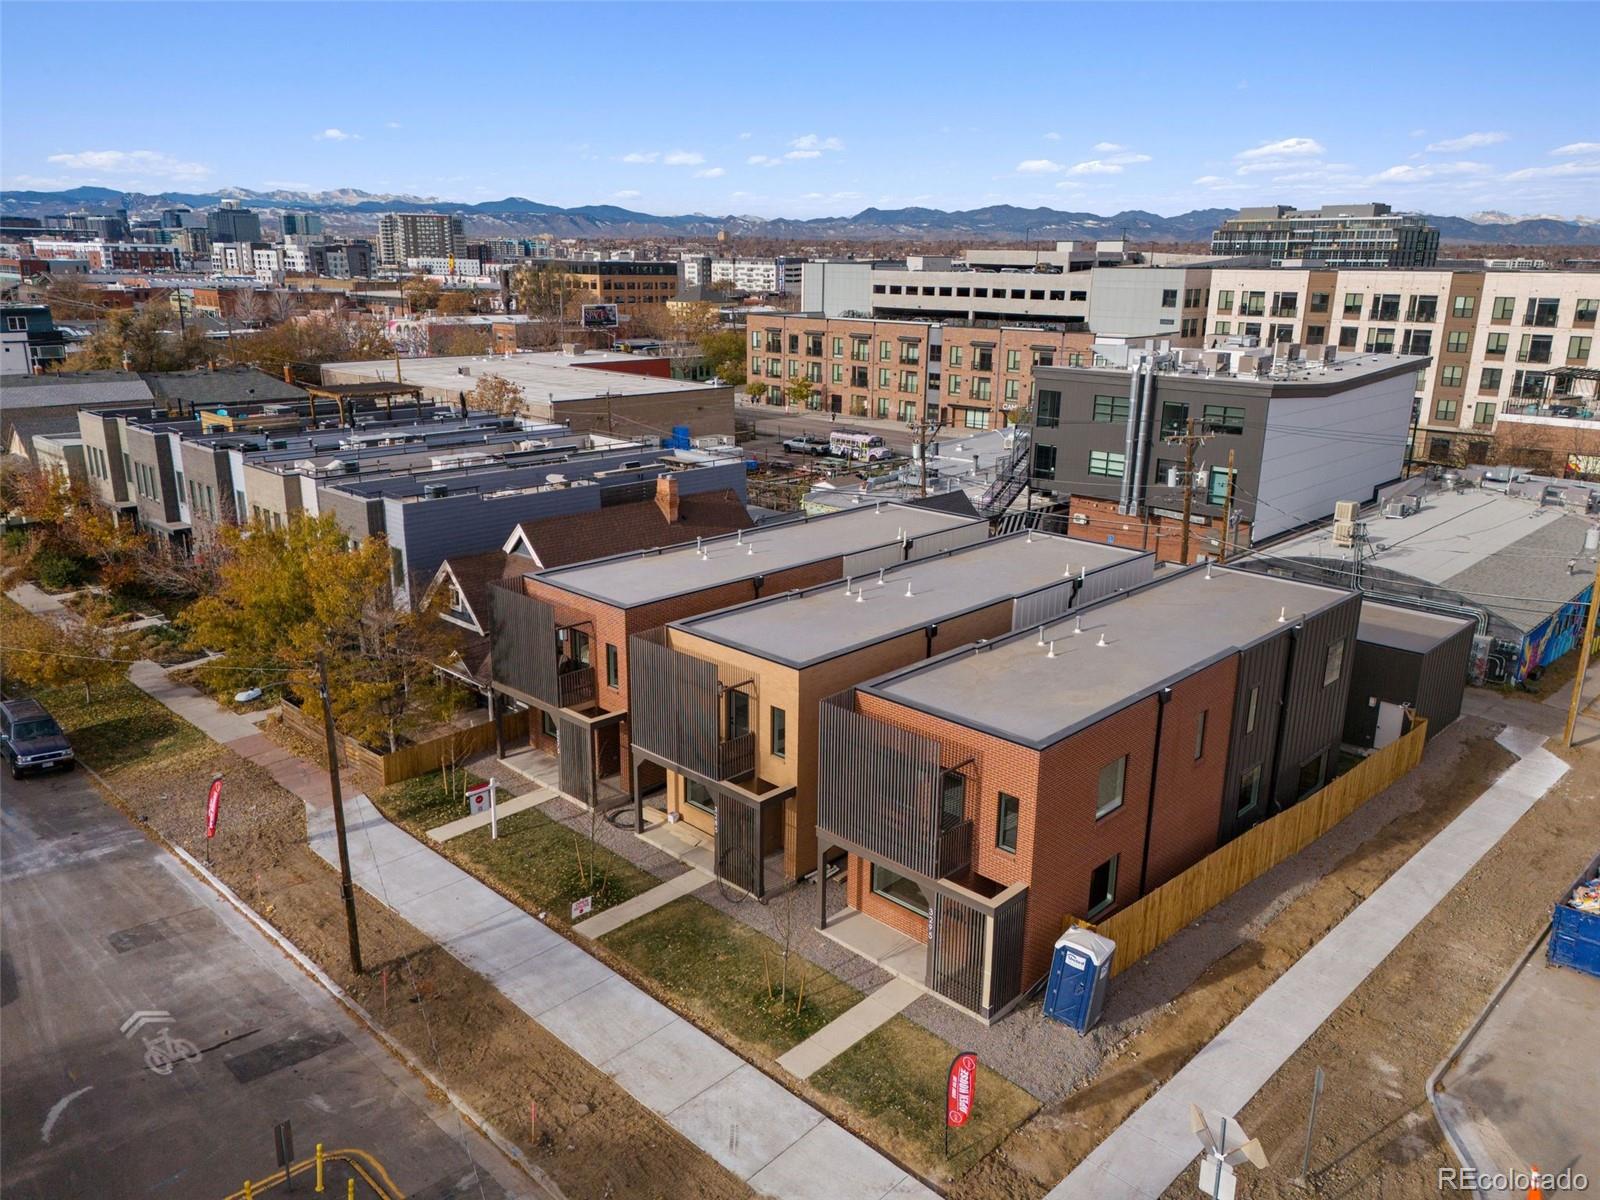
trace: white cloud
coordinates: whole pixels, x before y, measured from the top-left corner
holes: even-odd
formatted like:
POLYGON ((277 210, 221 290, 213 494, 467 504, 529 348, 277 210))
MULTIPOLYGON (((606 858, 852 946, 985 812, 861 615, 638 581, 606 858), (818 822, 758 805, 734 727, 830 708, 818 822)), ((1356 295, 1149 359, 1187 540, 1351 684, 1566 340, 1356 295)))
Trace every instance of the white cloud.
POLYGON ((1426 135, 1428 131, 1424 128, 1415 128, 1410 131, 1409 136, 1413 138, 1420 138, 1426 135))
POLYGON ((660 152, 631 152, 622 156, 621 162, 631 164, 644 164, 655 163, 660 157, 660 152))
POLYGON ((787 152, 782 156, 786 159, 797 160, 813 159, 821 157, 822 153, 820 150, 810 149, 795 149, 787 152))
POLYGON ((1052 131, 1050 132, 1046 132, 1043 136, 1045 140, 1057 141, 1061 140, 1061 134, 1058 132, 1052 131))
POLYGON ((1095 144, 1092 148, 1096 153, 1115 153, 1123 151, 1127 148, 1120 144, 1102 141, 1095 144))
POLYGON ((1089 160, 1075 164, 1069 171, 1074 175, 1087 175, 1120 174, 1124 169, 1123 165, 1114 162, 1099 160, 1089 160))
POLYGON ((776 157, 763 154, 756 154, 748 157, 746 161, 748 165, 761 166, 774 166, 781 165, 782 160, 776 157))
POLYGON ((1289 137, 1257 146, 1240 152, 1234 156, 1237 161, 1248 162, 1289 157, 1303 157, 1320 155, 1325 153, 1324 147, 1314 139, 1306 137, 1289 137))
POLYGON ((1574 142, 1552 149, 1549 153, 1554 156, 1563 156, 1567 157, 1594 154, 1600 153, 1600 142, 1574 142))
POLYGON ((639 198, 643 193, 633 189, 625 189, 613 193, 611 198, 619 200, 630 200, 639 198))
POLYGON ((1456 152, 1500 143, 1507 140, 1508 135, 1503 132, 1483 131, 1469 133, 1455 138, 1447 139, 1427 145, 1426 150, 1430 152, 1456 152))
POLYGON ((1504 177, 1505 182, 1517 182, 1540 179, 1584 178, 1600 175, 1600 159, 1588 160, 1579 160, 1575 159, 1549 166, 1531 167, 1511 172, 1504 177))
POLYGON ((146 150, 121 151, 117 150, 100 150, 49 155, 48 162, 75 170, 96 171, 114 175, 142 175, 182 181, 198 181, 210 175, 212 169, 200 163, 180 160, 168 154, 146 150))
POLYGON ((1063 180, 1058 182, 1053 186, 1057 189, 1065 191, 1072 191, 1081 190, 1086 186, 1082 183, 1075 180, 1063 180))
POLYGON ((1485 164, 1467 161, 1414 164, 1405 164, 1393 166, 1378 173, 1371 178, 1374 183, 1399 183, 1422 182, 1446 176, 1479 175, 1488 172, 1492 169, 1485 164))
POLYGON ((722 178, 726 173, 725 169, 719 166, 703 169, 695 172, 695 177, 700 178, 722 178))
POLYGON ((397 121, 388 121, 385 125, 386 128, 393 130, 403 129, 403 125, 397 121))
POLYGON ((1204 175, 1193 180, 1193 184, 1197 186, 1206 186, 1208 187, 1221 185, 1226 186, 1230 185, 1230 181, 1222 177, 1214 175, 1204 175))
POLYGON ((342 130, 335 127, 330 127, 314 135, 315 140, 342 142, 350 140, 360 140, 360 135, 342 130))
POLYGON ((674 150, 662 156, 663 164, 669 166, 696 166, 705 162, 704 155, 700 153, 680 150, 674 150))
POLYGON ((750 132, 746 131, 738 134, 738 140, 743 141, 750 140, 754 135, 750 132))
POLYGON ((808 134, 793 139, 789 144, 792 150, 799 151, 839 151, 843 149, 843 143, 837 136, 823 137, 816 134, 808 134))
POLYGON ((1059 173, 1064 169, 1062 164, 1046 158, 1024 160, 1018 163, 1015 169, 1018 174, 1044 174, 1059 173))

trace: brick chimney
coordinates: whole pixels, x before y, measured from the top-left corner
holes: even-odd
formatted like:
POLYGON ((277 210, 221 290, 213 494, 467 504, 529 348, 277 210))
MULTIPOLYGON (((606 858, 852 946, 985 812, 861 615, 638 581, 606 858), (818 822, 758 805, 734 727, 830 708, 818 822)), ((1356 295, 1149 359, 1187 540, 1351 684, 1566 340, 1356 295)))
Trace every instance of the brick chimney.
POLYGON ((680 498, 677 478, 675 473, 667 473, 657 477, 656 484, 655 503, 668 523, 677 523, 680 518, 680 498))

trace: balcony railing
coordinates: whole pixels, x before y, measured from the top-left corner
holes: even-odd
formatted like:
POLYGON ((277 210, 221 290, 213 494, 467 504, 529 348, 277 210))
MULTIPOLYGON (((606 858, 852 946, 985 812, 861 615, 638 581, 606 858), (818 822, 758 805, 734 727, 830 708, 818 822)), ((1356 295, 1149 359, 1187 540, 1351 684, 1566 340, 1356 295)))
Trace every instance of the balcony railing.
POLYGON ((1392 321, 1397 321, 1399 316, 1399 305, 1374 305, 1370 313, 1370 319, 1392 321))
POLYGON ((1547 348, 1532 348, 1525 351, 1520 351, 1517 355, 1517 361, 1527 363, 1549 363, 1551 359, 1551 351, 1547 348))
POLYGON ((1297 306, 1291 305, 1285 306, 1274 306, 1271 311, 1271 316, 1276 317, 1296 317, 1298 312, 1297 306))
POLYGON ((1539 312, 1526 315, 1522 322, 1524 326, 1539 327, 1555 327, 1558 323, 1558 312, 1539 312))
POLYGON ((756 744, 754 732, 747 732, 719 742, 718 750, 718 778, 722 780, 736 779, 754 773, 756 744))
POLYGON ((972 859, 973 826, 971 820, 962 820, 941 831, 938 840, 938 874, 940 878, 948 878, 961 875, 970 867, 972 859))
POLYGON ((594 667, 584 664, 569 665, 563 662, 558 671, 558 682, 559 702, 563 708, 581 709, 594 703, 596 698, 596 681, 594 667))

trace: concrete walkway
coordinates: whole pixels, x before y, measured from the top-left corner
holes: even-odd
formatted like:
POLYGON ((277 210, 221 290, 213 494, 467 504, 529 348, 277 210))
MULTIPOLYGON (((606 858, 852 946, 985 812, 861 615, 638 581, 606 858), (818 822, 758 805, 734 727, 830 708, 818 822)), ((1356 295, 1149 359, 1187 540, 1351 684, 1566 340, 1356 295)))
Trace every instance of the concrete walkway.
MULTIPOLYGON (((384 818, 362 793, 349 794, 346 810, 351 867, 355 882, 500 990, 507 998, 707 1154, 762 1194, 789 1200, 935 1200, 937 1195, 900 1167, 563 937, 384 818)), ((263 767, 307 803, 308 844, 330 864, 337 864, 333 814, 324 771, 275 746, 249 724, 150 664, 138 664, 129 676, 136 685, 211 736, 263 767)))
POLYGON ((779 1058, 779 1064, 799 1078, 806 1079, 887 1022, 924 994, 922 986, 903 978, 898 977, 866 996, 857 1004, 779 1058))
POLYGON ((572 926, 573 932, 591 939, 598 938, 703 887, 715 878, 699 869, 691 869, 624 902, 572 926))
POLYGON ((30 582, 23 581, 7 591, 5 595, 33 616, 58 617, 70 611, 62 601, 76 592, 64 593, 60 596, 52 595, 30 582))
MULTIPOLYGON (((540 788, 521 795, 502 800, 496 799, 494 817, 499 820, 545 803, 559 795, 552 790, 540 788)), ((491 824, 491 814, 486 811, 452 821, 427 831, 430 840, 441 843, 491 824)))
POLYGON ((1198 1155, 1200 1146, 1189 1128, 1190 1104, 1231 1116, 1239 1112, 1294 1052, 1569 768, 1542 747, 1543 738, 1509 727, 1496 739, 1521 759, 1273 984, 1103 1142, 1048 1195, 1049 1200, 1157 1200, 1198 1155))

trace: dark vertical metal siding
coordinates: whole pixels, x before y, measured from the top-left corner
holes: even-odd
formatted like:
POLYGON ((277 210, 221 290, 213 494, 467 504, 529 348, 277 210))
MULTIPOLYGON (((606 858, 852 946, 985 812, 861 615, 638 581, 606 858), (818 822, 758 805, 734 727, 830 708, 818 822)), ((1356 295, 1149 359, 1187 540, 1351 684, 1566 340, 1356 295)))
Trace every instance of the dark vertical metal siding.
POLYGON ((929 946, 927 987, 974 1012, 983 1011, 983 964, 986 918, 981 910, 938 891, 932 898, 932 939, 929 946))
POLYGON ((632 744, 710 779, 720 778, 718 687, 716 664, 668 648, 658 630, 629 638, 630 737, 632 744))
POLYGON ((1429 721, 1427 736, 1430 740, 1459 717, 1468 673, 1475 628, 1471 623, 1464 623, 1461 629, 1447 640, 1431 649, 1423 658, 1418 686, 1417 712, 1429 721))
POLYGON ((1295 789, 1300 765, 1319 753, 1336 748, 1341 739, 1355 656, 1355 641, 1361 602, 1360 594, 1353 593, 1334 607, 1305 620, 1303 629, 1298 630, 1291 666, 1281 757, 1276 774, 1275 804, 1280 808, 1294 803, 1297 798, 1295 789), (1328 647, 1341 640, 1345 645, 1343 665, 1339 679, 1331 685, 1323 685, 1328 647))
POLYGON ((1258 765, 1262 767, 1261 800, 1252 817, 1259 820, 1270 798, 1274 767, 1272 757, 1280 721, 1284 673, 1288 662, 1290 627, 1285 626, 1282 632, 1240 652, 1228 763, 1221 806, 1222 814, 1218 842, 1226 842, 1242 831, 1237 819, 1240 779, 1250 767, 1258 765), (1255 728, 1246 732, 1251 688, 1259 688, 1255 728))
POLYGON ((1027 892, 1023 891, 1009 900, 995 911, 992 921, 993 944, 991 952, 989 1014, 998 1011, 1019 995, 1023 985, 1022 974, 1027 892))
POLYGON ((1379 706, 1369 703, 1374 697, 1394 703, 1415 703, 1423 657, 1415 652, 1379 644, 1357 641, 1355 651, 1355 660, 1347 699, 1343 739, 1353 744, 1370 747, 1375 736, 1379 706))
POLYGON ((761 876, 762 862, 758 808, 719 791, 716 796, 716 832, 715 853, 716 875, 744 890, 758 896, 763 892, 761 876))
POLYGON ((591 806, 595 803, 595 791, 590 728, 583 722, 563 718, 558 721, 558 784, 561 791, 591 806))
POLYGON ((826 699, 820 707, 818 763, 818 826, 894 863, 931 878, 939 876, 940 792, 940 745, 934 740, 857 713, 852 692, 826 699))
POLYGON ((492 583, 490 590, 490 615, 495 677, 498 682, 552 705, 559 704, 559 692, 554 614, 550 604, 524 594, 517 588, 492 583))

